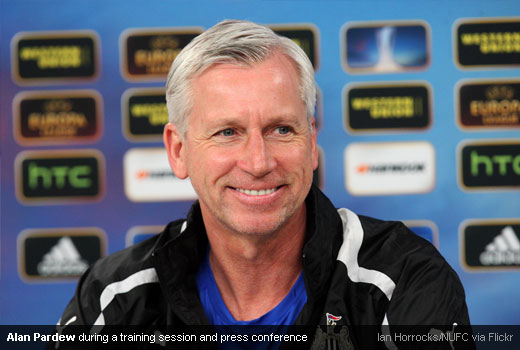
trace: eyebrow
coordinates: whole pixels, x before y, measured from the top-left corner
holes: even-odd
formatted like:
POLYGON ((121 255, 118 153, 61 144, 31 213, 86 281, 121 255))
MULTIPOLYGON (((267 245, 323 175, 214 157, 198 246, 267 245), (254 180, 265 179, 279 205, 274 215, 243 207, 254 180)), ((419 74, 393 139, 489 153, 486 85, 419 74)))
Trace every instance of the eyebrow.
MULTIPOLYGON (((239 117, 225 117, 216 121, 212 118, 206 125, 209 130, 226 128, 227 127, 240 127, 242 123, 243 119, 239 117)), ((279 115, 272 117, 267 117, 265 123, 266 127, 267 127, 279 124, 289 124, 297 126, 300 126, 302 123, 299 118, 295 115, 288 114, 286 115, 279 115)), ((306 115, 304 121, 307 121, 306 115)))

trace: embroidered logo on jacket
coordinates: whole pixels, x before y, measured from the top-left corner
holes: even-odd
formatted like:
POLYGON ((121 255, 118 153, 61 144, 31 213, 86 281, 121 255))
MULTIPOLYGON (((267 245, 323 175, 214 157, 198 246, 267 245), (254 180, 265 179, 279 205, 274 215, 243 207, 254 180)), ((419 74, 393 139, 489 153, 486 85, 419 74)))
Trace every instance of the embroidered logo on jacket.
POLYGON ((314 338, 311 350, 323 350, 327 349, 342 350, 354 350, 353 344, 350 338, 348 326, 342 325, 338 333, 336 330, 339 326, 337 328, 337 322, 341 320, 343 316, 336 316, 326 312, 326 322, 327 320, 326 332, 322 331, 324 326, 318 326, 314 338))

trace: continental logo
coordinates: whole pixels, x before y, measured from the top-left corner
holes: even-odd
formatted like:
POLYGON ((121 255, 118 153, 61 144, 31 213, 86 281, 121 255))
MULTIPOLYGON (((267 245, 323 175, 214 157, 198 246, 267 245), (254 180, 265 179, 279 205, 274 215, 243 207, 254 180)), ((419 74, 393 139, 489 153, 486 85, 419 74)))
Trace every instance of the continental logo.
POLYGON ((100 138, 102 123, 102 99, 98 92, 91 90, 68 91, 54 91, 24 92, 19 94, 15 97, 13 106, 15 119, 14 130, 18 142, 22 144, 55 144, 91 142, 100 138))
POLYGON ((520 187, 520 140, 498 140, 494 142, 489 141, 485 142, 480 141, 476 142, 466 142, 459 146, 460 154, 459 180, 462 187, 467 190, 492 189, 501 189, 516 188, 520 187))
POLYGON ((360 163, 356 170, 357 174, 367 174, 374 173, 385 174, 398 173, 402 174, 407 173, 419 173, 424 171, 425 167, 425 162, 409 162, 395 163, 389 162, 391 163, 378 163, 374 164, 366 163, 360 163))
POLYGON ((13 79, 20 83, 38 83, 53 84, 65 80, 75 80, 94 79, 98 73, 99 40, 97 34, 91 31, 57 31, 55 32, 26 32, 18 33, 12 40, 13 79))
POLYGON ((351 194, 360 196, 367 195, 386 195, 420 193, 426 193, 431 191, 435 184, 435 154, 433 146, 427 142, 380 142, 370 143, 351 143, 345 150, 344 160, 346 179, 346 188, 351 194))
POLYGON ((20 201, 25 203, 42 202, 59 202, 64 203, 98 199, 102 196, 103 188, 104 158, 97 150, 79 150, 77 151, 25 151, 17 156, 16 163, 17 196, 20 201))
POLYGON ((469 129, 474 128, 516 128, 520 127, 520 81, 492 81, 486 82, 478 81, 476 82, 468 82, 460 85, 458 91, 458 122, 461 127, 469 129))
POLYGON ((428 128, 431 123, 430 90, 427 84, 420 83, 402 84, 395 85, 356 85, 348 87, 344 90, 345 108, 345 115, 344 124, 348 132, 393 131, 401 131, 423 129, 428 128))
POLYGON ((455 62, 462 68, 470 68, 494 66, 516 66, 520 65, 520 17, 515 18, 493 19, 466 19, 456 22, 454 31, 455 35, 454 44, 455 62))
POLYGON ((143 170, 138 171, 136 174, 136 179, 140 181, 142 181, 154 179, 175 178, 175 176, 171 170, 160 170, 152 171, 143 169, 143 170))
POLYGON ((123 133, 130 141, 161 141, 163 132, 164 126, 168 121, 168 113, 166 105, 165 92, 165 88, 147 88, 143 89, 130 89, 125 92, 122 97, 123 133))
POLYGON ((184 180, 176 178, 171 169, 167 157, 165 148, 133 148, 126 152, 123 160, 124 172, 124 183, 125 193, 128 199, 135 202, 171 201, 178 200, 192 200, 198 198, 188 178, 184 180))
POLYGON ((82 228, 36 229, 29 229, 22 232, 18 239, 18 249, 19 271, 23 279, 29 281, 41 281, 78 278, 87 270, 89 266, 106 254, 105 232, 97 228, 87 227, 82 228))
POLYGON ((278 35, 287 37, 295 42, 306 54, 310 60, 316 72, 319 66, 319 59, 318 55, 319 49, 319 40, 318 42, 319 34, 318 30, 313 24, 285 24, 283 25, 271 25, 270 28, 278 35))
POLYGON ((430 29, 428 23, 421 21, 390 21, 386 22, 369 22, 349 23, 341 29, 341 51, 343 68, 350 73, 398 73, 408 71, 425 70, 430 63, 430 29))
POLYGON ((156 225, 152 226, 134 226, 127 232, 125 240, 126 246, 127 247, 134 245, 143 241, 147 239, 157 235, 164 230, 164 226, 156 225))
POLYGON ((463 223, 459 231, 460 238, 461 256, 462 266, 471 271, 482 271, 509 269, 520 269, 520 219, 495 219, 491 220, 468 220, 463 223))
POLYGON ((182 49, 194 38, 202 32, 202 28, 196 27, 191 28, 165 29, 133 29, 125 31, 122 35, 120 40, 121 46, 121 67, 123 77, 129 80, 165 80, 172 62, 182 49))

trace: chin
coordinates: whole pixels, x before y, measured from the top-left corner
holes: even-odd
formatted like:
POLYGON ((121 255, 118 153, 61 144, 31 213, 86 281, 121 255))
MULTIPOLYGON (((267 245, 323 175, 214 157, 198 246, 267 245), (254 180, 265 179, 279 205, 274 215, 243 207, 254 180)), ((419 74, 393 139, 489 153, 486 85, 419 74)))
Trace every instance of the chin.
POLYGON ((246 222, 236 222, 231 225, 231 228, 235 231, 245 235, 263 236, 267 236, 271 235, 277 231, 282 227, 286 220, 281 222, 280 218, 263 218, 260 220, 254 220, 246 222))
POLYGON ((259 236, 268 236, 272 234, 276 231, 278 230, 279 226, 268 225, 236 225, 234 230, 244 235, 259 236))

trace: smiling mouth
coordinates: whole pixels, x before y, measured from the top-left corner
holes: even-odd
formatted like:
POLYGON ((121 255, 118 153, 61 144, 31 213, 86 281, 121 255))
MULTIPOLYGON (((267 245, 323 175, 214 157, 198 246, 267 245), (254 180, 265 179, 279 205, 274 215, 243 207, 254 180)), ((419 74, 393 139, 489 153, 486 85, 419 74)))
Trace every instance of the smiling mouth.
POLYGON ((256 190, 251 190, 238 188, 230 187, 231 188, 234 190, 247 195, 256 196, 260 196, 267 195, 273 193, 277 190, 283 186, 280 186, 278 187, 266 189, 256 190))

